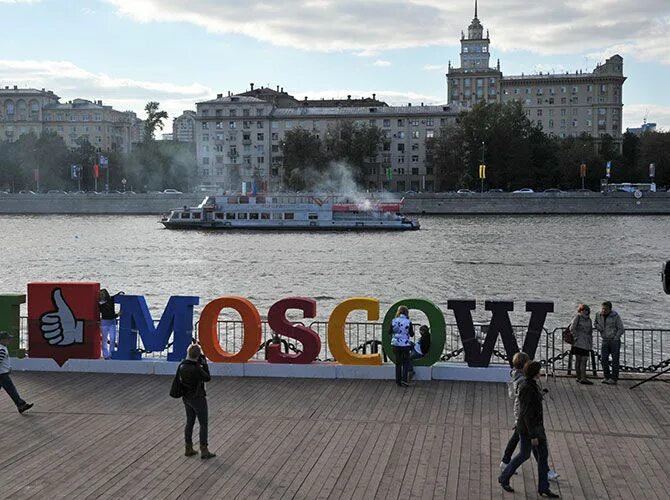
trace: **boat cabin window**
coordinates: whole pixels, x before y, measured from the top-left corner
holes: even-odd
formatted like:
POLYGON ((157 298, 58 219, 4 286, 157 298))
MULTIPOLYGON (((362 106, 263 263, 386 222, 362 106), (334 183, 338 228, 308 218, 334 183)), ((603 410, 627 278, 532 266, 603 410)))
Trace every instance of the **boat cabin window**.
POLYGON ((199 212, 195 212, 197 213, 193 213, 193 218, 196 219, 200 219, 201 217, 201 213, 199 212))
POLYGON ((261 213, 260 216, 261 220, 269 220, 270 218, 270 213, 261 213))
POLYGON ((184 212, 182 213, 181 214, 181 219, 190 219, 192 214, 184 212))
POLYGON ((248 204, 249 202, 249 197, 245 196, 240 196, 239 199, 239 203, 242 204, 248 204))
POLYGON ((222 219, 224 218, 224 214, 222 213, 215 213, 215 218, 218 219, 222 219))
POLYGON ((227 201, 229 205, 230 204, 237 204, 238 202, 238 198, 234 196, 230 196, 232 197, 228 197, 227 201))
POLYGON ((247 213, 238 213, 237 215, 237 219, 242 220, 246 220, 247 218, 247 213))
POLYGON ((309 213, 308 215, 308 219, 311 220, 317 220, 318 218, 318 213, 309 213))
POLYGON ((281 220, 282 218, 282 213, 274 212, 272 214, 272 219, 277 220, 281 220))
POLYGON ((235 213, 234 213, 229 212, 225 214, 225 218, 228 220, 236 219, 235 218, 235 213))
POLYGON ((259 204, 264 204, 265 202, 265 196, 256 196, 256 203, 259 204))
POLYGON ((258 220, 259 218, 259 214, 257 213, 250 213, 249 215, 249 219, 254 220, 258 220))
POLYGON ((284 220, 293 220, 294 218, 294 213, 290 212, 286 212, 285 214, 284 212, 284 220))

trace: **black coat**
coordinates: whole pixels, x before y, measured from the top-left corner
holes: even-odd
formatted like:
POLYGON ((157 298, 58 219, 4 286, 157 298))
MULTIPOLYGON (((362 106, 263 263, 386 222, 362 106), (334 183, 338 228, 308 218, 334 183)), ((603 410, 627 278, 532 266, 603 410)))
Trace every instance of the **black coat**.
POLYGON ((204 357, 202 357, 197 361, 187 359, 182 362, 179 367, 179 375, 181 380, 183 391, 183 397, 187 399, 194 399, 206 396, 204 383, 211 380, 209 369, 204 357))
POLYGON ((520 383, 519 396, 519 414, 516 428, 519 433, 528 436, 532 439, 544 436, 543 413, 543 404, 542 406, 543 397, 539 386, 534 379, 526 379, 520 383))

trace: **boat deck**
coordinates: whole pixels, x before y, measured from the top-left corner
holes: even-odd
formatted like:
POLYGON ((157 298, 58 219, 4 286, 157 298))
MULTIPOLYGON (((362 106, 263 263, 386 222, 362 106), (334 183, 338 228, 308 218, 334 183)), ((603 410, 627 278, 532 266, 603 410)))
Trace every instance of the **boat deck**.
MULTIPOLYGON (((525 464, 511 482, 517 494, 503 493, 496 481, 500 456, 510 432, 512 417, 505 384, 436 381, 420 382, 403 390, 390 381, 286 379, 216 378, 208 385, 210 408, 210 449, 219 455, 210 461, 182 457, 182 403, 167 396, 172 377, 93 374, 13 373, 14 380, 22 395, 36 404, 34 409, 22 416, 17 413, 6 394, 0 392, 0 498, 362 498, 537 498, 534 461, 525 464)), ((670 487, 670 385, 665 382, 651 382, 631 391, 629 380, 617 386, 582 386, 567 378, 549 379, 550 398, 545 411, 551 464, 562 476, 551 487, 564 498, 666 498, 670 487)))

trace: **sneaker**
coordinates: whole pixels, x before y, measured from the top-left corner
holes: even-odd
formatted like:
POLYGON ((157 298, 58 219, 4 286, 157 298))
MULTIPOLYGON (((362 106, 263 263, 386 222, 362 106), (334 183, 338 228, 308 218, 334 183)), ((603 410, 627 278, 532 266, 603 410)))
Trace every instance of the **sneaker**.
POLYGON ((548 480, 551 481, 557 481, 559 475, 555 470, 551 469, 550 469, 547 475, 548 480))
POLYGON ((500 469, 503 470, 508 466, 508 463, 506 463, 502 461, 501 461, 499 465, 500 469))
POLYGON ((593 385, 593 382, 587 379, 583 379, 579 382, 582 384, 587 385, 593 385))
POLYGON ((20 408, 19 406, 18 412, 22 414, 26 411, 32 408, 35 405, 32 403, 24 403, 20 408))
POLYGON ((411 385, 407 382, 403 381, 401 381, 400 385, 404 387, 408 387, 411 385))

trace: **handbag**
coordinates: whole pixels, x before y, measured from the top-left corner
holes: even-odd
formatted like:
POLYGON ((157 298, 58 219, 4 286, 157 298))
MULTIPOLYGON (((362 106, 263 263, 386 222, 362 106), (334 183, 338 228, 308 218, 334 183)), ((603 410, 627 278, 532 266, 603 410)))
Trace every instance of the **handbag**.
POLYGON ((180 364, 174 377, 172 383, 171 388, 169 393, 170 397, 177 399, 181 398, 183 395, 183 388, 181 380, 179 373, 180 364))
POLYGON ((562 338, 565 343, 572 345, 574 342, 574 336, 569 326, 565 328, 562 334, 562 338))

